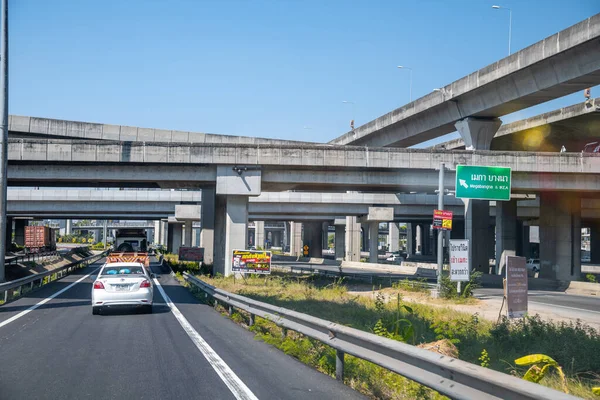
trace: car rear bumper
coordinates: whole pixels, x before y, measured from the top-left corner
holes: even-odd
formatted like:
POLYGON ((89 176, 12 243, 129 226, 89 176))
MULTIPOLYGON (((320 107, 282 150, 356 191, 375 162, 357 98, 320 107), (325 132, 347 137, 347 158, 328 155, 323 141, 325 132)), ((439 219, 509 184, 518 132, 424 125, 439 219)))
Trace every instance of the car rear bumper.
POLYGON ((109 292, 101 290, 95 290, 92 296, 92 306, 135 306, 152 305, 153 299, 153 291, 146 289, 141 289, 134 292, 109 292))

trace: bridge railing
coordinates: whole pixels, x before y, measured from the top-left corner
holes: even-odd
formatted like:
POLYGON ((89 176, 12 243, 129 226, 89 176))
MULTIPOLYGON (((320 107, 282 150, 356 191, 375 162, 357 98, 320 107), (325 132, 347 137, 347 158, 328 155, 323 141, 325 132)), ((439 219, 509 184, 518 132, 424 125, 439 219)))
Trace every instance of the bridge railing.
POLYGON ((51 282, 62 278, 77 269, 93 263, 104 257, 108 254, 109 250, 107 250, 99 254, 93 255, 52 270, 3 283, 0 283, 0 293, 3 293, 1 299, 3 299, 4 303, 22 296, 24 294, 51 282))
POLYGON ((290 329, 336 349, 336 379, 343 380, 345 353, 375 364, 437 391, 453 399, 543 399, 552 400, 577 398, 567 394, 496 371, 390 339, 379 336, 305 314, 279 307, 225 291, 208 284, 194 276, 184 272, 184 279, 190 284, 200 289, 213 298, 215 307, 221 302, 228 305, 230 316, 235 308, 242 310, 250 315, 250 325, 254 325, 254 318, 258 316, 286 329, 290 329))

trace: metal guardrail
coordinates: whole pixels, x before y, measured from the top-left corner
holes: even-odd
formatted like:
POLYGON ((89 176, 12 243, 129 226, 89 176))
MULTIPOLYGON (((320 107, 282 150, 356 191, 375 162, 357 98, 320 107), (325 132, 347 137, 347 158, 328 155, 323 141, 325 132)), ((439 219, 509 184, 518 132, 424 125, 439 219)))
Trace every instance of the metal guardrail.
POLYGON ((389 282, 390 286, 395 282, 400 282, 405 283, 412 287, 416 287, 418 286, 429 289, 433 289, 437 286, 433 283, 423 282, 414 279, 432 279, 434 278, 422 277, 415 277, 415 275, 406 275, 402 276, 397 274, 393 275, 390 273, 375 274, 361 273, 350 273, 342 271, 333 271, 316 267, 283 266, 281 265, 272 265, 272 270, 288 271, 292 273, 306 273, 318 275, 330 278, 346 278, 354 280, 358 280, 367 282, 371 284, 375 284, 381 282, 389 282))
POLYGON ((34 261, 41 258, 46 257, 59 256, 59 251, 47 251, 49 252, 37 253, 29 253, 27 254, 8 257, 5 260, 5 265, 12 265, 20 263, 18 262, 30 261, 34 261))
POLYGON ((29 285, 30 291, 37 287, 41 287, 44 283, 44 279, 48 277, 48 283, 61 278, 78 268, 91 264, 104 257, 108 254, 109 250, 100 253, 52 270, 3 283, 0 283, 0 292, 4 292, 3 299, 5 303, 10 300, 14 299, 21 296, 23 292, 23 287, 29 285), (39 282, 36 287, 35 282, 39 282), (12 292, 12 297, 8 294, 12 292), (55 274, 56 278, 52 279, 55 274), (14 289, 17 289, 16 294, 14 289))
POLYGON ((222 290, 206 283, 184 271, 184 279, 213 298, 215 307, 221 302, 228 305, 230 315, 235 307, 250 314, 250 325, 254 324, 255 315, 266 319, 285 329, 290 329, 321 342, 336 349, 336 379, 343 380, 345 353, 375 364, 437 391, 454 399, 531 399, 559 400, 576 399, 576 397, 496 371, 390 339, 341 325, 305 314, 264 303, 222 290))

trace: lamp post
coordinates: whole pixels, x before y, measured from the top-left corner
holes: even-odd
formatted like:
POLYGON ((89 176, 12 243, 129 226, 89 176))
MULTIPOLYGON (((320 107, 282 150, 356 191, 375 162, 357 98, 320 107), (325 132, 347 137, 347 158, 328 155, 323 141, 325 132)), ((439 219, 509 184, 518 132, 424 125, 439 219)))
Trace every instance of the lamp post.
POLYGON ((352 117, 351 124, 350 124, 352 129, 354 129, 355 115, 355 104, 353 101, 349 101, 345 100, 341 102, 345 104, 351 104, 352 108, 352 117))
POLYGON ((508 49, 508 53, 510 56, 511 52, 511 45, 512 25, 512 11, 510 8, 504 7, 497 5, 493 5, 492 8, 495 9, 501 9, 508 10, 509 12, 509 30, 508 49))
POLYGON ((409 99, 411 103, 412 101, 412 85, 413 77, 412 79, 413 70, 412 68, 404 66, 399 66, 396 68, 401 69, 406 69, 410 71, 410 86, 409 99))
POLYGON ((0 50, 0 122, 1 126, 0 139, 0 282, 5 282, 5 259, 6 249, 10 242, 7 238, 6 230, 11 228, 7 227, 7 178, 8 138, 8 0, 1 0, 1 13, 0 50))

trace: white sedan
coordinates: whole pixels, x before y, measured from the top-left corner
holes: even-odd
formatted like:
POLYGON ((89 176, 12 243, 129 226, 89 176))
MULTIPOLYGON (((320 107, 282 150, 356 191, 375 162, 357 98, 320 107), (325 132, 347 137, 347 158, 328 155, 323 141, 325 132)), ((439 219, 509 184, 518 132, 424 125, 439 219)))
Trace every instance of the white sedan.
POLYGON ((100 313, 104 307, 141 307, 146 313, 152 313, 153 291, 152 275, 147 271, 143 264, 139 263, 124 263, 107 263, 101 269, 93 285, 92 294, 92 312, 95 316, 100 313))

